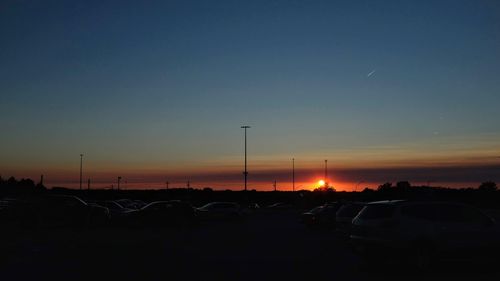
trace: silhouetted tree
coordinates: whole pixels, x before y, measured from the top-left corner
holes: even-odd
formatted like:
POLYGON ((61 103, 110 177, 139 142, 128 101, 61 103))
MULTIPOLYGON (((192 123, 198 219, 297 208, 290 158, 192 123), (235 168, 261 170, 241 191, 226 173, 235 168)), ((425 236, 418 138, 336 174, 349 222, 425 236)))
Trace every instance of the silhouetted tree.
POLYGON ((30 179, 22 179, 18 182, 18 186, 22 188, 30 189, 34 189, 35 185, 34 181, 30 179))
POLYGON ((386 191, 391 189, 392 187, 392 183, 388 182, 387 182, 383 184, 378 186, 377 191, 386 191))
POLYGON ((368 188, 370 187, 365 187, 362 191, 362 193, 371 193, 375 191, 375 190, 368 188))
POLYGON ((489 181, 481 183, 478 189, 482 191, 496 191, 498 188, 496 183, 492 181, 489 181))
POLYGON ((396 187, 397 189, 402 190, 408 190, 411 186, 411 184, 407 181, 399 181, 401 182, 397 182, 396 187))
POLYGON ((6 185, 9 187, 13 187, 17 186, 17 179, 16 181, 15 177, 11 176, 6 182, 6 185))
POLYGON ((328 187, 321 187, 314 189, 314 191, 321 192, 336 192, 336 189, 334 187, 330 186, 328 187))

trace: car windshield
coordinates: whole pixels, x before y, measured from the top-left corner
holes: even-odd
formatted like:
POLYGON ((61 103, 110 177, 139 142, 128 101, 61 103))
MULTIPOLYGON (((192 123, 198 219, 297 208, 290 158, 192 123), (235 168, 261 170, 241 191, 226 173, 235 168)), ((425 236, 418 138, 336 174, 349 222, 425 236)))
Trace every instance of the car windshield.
POLYGON ((318 213, 322 212, 324 208, 324 206, 319 206, 317 207, 316 207, 310 210, 309 213, 317 214, 318 213))
POLYGON ((393 215, 395 208, 395 206, 391 204, 374 204, 372 205, 368 205, 360 212, 359 217, 360 218, 364 220, 368 220, 381 219, 389 218, 393 215))
POLYGON ((123 207, 117 203, 112 201, 107 201, 103 202, 98 202, 99 205, 115 210, 122 209, 123 207))
POLYGON ((160 202, 153 202, 151 203, 150 203, 141 208, 141 210, 143 210, 152 208, 156 208, 160 207, 161 202, 160 204, 160 202))
POLYGON ((210 203, 206 204, 200 207, 200 209, 210 209, 218 207, 219 204, 217 203, 210 203))
POLYGON ((355 217, 363 207, 363 205, 361 204, 349 204, 340 208, 340 209, 337 214, 340 217, 355 217))
POLYGON ((434 205, 430 204, 418 204, 414 205, 404 206, 401 209, 401 214, 407 217, 415 219, 428 220, 435 220, 436 218, 436 209, 434 205))
POLYGON ((73 196, 61 196, 55 195, 49 197, 49 201, 61 205, 69 207, 74 207, 87 206, 87 203, 80 199, 80 198, 73 196))

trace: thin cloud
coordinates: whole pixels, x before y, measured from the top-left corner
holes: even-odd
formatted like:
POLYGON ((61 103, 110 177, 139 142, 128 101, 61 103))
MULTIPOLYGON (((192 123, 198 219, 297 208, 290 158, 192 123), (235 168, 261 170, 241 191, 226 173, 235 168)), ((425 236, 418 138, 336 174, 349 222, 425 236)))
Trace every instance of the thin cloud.
POLYGON ((367 74, 367 78, 371 77, 376 71, 375 69, 373 70, 367 74))

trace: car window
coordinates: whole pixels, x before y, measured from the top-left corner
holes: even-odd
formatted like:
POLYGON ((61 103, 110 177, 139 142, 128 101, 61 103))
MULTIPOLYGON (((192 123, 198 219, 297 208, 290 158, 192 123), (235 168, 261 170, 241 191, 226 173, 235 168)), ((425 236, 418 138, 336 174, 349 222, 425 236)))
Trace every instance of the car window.
POLYGON ((463 206, 462 208, 462 212, 464 220, 467 222, 478 224, 483 224, 491 222, 490 218, 483 214, 478 210, 474 208, 463 206))
POLYGON ((439 221, 447 222, 464 223, 484 224, 485 223, 492 222, 490 218, 483 214, 478 210, 474 208, 467 206, 448 204, 443 205, 439 205, 437 210, 436 215, 439 221))
POLYGON ((75 207, 80 206, 80 203, 78 201, 70 199, 67 199, 63 201, 62 204, 63 205, 67 207, 75 207))
POLYGON ((341 217, 354 217, 359 213, 362 208, 363 210, 363 205, 359 204, 350 204, 342 207, 341 207, 337 213, 338 216, 341 217))
POLYGON ((448 204, 441 204, 437 206, 436 207, 436 217, 438 221, 445 222, 465 222, 466 220, 463 213, 462 206, 458 205, 448 204))
POLYGON ((416 204, 418 205, 413 205, 405 206, 401 207, 401 214, 407 217, 418 219, 431 220, 435 220, 436 218, 436 213, 435 208, 433 205, 429 204, 416 204))
POLYGON ((324 211, 325 208, 322 206, 318 206, 320 207, 316 207, 309 211, 311 213, 316 214, 321 212, 324 211))
POLYGON ((145 209, 155 211, 162 209, 163 207, 161 203, 152 203, 143 208, 145 209))
POLYGON ((57 206, 67 207, 71 208, 76 207, 80 207, 84 205, 84 203, 77 199, 72 197, 54 196, 49 198, 49 204, 57 206))
POLYGON ((118 203, 114 202, 107 202, 107 206, 108 208, 117 209, 121 209, 121 207, 118 203))
POLYGON ((366 220, 383 219, 392 217, 393 214, 395 210, 395 206, 387 204, 375 204, 371 205, 368 205, 363 209, 359 215, 361 219, 366 220))
POLYGON ((117 209, 116 205, 112 204, 114 203, 108 202, 97 202, 97 204, 101 206, 106 207, 109 209, 117 209))

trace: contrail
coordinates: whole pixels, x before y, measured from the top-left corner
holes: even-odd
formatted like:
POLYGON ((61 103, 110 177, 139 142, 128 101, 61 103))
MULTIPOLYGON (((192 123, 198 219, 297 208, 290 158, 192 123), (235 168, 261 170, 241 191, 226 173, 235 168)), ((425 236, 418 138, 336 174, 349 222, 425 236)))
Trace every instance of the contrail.
POLYGON ((367 78, 368 77, 372 76, 375 72, 376 70, 375 69, 373 70, 369 73, 367 74, 367 78))

